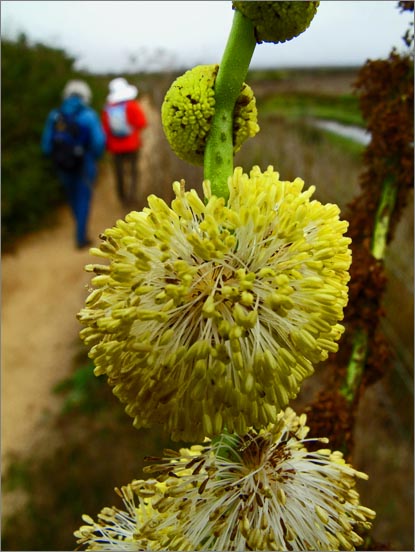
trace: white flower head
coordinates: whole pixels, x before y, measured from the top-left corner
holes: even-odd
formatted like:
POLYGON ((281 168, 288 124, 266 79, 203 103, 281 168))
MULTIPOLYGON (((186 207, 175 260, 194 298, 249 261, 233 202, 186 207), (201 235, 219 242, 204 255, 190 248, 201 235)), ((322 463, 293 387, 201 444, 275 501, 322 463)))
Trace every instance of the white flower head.
POLYGON ((123 488, 121 493, 126 509, 104 508, 95 523, 89 516, 83 516, 88 525, 76 532, 78 543, 88 550, 211 550, 219 551, 276 550, 352 550, 363 543, 362 535, 370 529, 375 512, 361 505, 355 486, 357 478, 367 479, 366 475, 345 462, 341 453, 323 448, 315 452, 307 451, 307 443, 317 439, 307 439, 306 415, 297 416, 292 409, 288 408, 279 414, 276 423, 258 432, 251 430, 243 436, 228 434, 179 451, 166 451, 166 459, 152 459, 155 463, 144 470, 158 473, 156 479, 138 480, 123 488))
POLYGON ((364 542, 359 534, 370 529, 375 512, 359 504, 359 495, 355 489, 356 478, 367 479, 367 475, 356 470, 344 461, 342 453, 325 449, 310 453, 306 448, 308 428, 305 414, 298 416, 289 408, 279 414, 277 422, 258 432, 252 430, 243 436, 227 435, 211 443, 182 450, 179 459, 166 459, 166 464, 153 467, 176 477, 168 479, 168 490, 158 506, 168 504, 169 514, 159 525, 159 530, 180 526, 180 533, 192 549, 215 550, 351 550, 364 542))

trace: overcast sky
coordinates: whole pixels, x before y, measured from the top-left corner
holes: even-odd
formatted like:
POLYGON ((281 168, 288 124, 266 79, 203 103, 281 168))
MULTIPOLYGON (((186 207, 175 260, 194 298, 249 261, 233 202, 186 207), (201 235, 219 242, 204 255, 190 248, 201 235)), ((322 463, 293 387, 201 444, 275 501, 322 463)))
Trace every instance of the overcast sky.
MULTIPOLYGON (((179 68, 219 62, 231 27, 233 14, 230 0, 188 1, 146 1, 142 0, 128 1, 115 0, 99 1, 45 1, 1 0, 1 36, 12 38, 22 31, 31 40, 62 48, 78 60, 76 66, 94 72, 123 72, 129 70, 179 68)), ((403 48, 403 37, 413 14, 399 11, 397 1, 322 0, 309 29, 297 38, 283 44, 257 44, 250 68, 333 65, 361 65, 368 59, 387 57, 392 47, 403 48)))

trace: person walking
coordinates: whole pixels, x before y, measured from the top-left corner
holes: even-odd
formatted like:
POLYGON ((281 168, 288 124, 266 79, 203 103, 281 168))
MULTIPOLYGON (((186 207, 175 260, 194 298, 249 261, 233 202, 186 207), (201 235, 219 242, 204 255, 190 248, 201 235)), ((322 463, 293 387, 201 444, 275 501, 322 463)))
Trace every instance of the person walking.
POLYGON ((48 116, 43 131, 41 145, 43 153, 52 159, 59 179, 63 187, 75 221, 76 230, 75 235, 76 246, 80 249, 91 245, 91 241, 88 236, 87 229, 94 184, 97 174, 97 162, 105 150, 105 135, 98 113, 89 106, 92 94, 90 88, 86 82, 79 80, 70 80, 65 86, 63 92, 63 101, 60 107, 51 111, 48 116))
POLYGON ((137 200, 138 170, 139 152, 142 145, 141 132, 147 125, 146 115, 136 98, 138 94, 138 89, 124 78, 120 77, 110 80, 107 102, 102 113, 102 122, 107 141, 106 148, 113 155, 117 194, 120 201, 125 207, 131 207, 137 200))

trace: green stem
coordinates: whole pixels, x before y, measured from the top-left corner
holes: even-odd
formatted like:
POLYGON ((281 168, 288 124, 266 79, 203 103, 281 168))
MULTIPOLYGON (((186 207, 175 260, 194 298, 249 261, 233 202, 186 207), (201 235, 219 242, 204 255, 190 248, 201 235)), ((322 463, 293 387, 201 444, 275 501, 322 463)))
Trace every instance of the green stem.
MULTIPOLYGON (((382 260, 385 254, 390 222, 396 202, 397 192, 397 187, 392 177, 388 176, 384 181, 375 219, 370 251, 376 260, 382 260)), ((353 338, 353 343, 351 356, 346 371, 346 378, 343 386, 340 391, 350 403, 354 400, 360 384, 364 370, 369 346, 369 341, 368 332, 366 328, 361 327, 356 329, 353 338)))
POLYGON ((384 258, 386 247, 390 221, 393 210, 395 206, 397 194, 397 187, 392 177, 387 177, 384 182, 381 195, 375 219, 374 229, 372 238, 371 251, 374 257, 378 260, 380 260, 384 258))
POLYGON ((344 384, 340 391, 348 402, 352 403, 359 387, 366 360, 368 348, 368 338, 367 331, 362 328, 358 328, 355 332, 353 340, 353 346, 351 356, 347 367, 345 383, 344 384))
POLYGON ((253 25, 249 19, 245 18, 239 11, 235 10, 232 26, 219 68, 215 83, 215 112, 207 141, 204 157, 204 178, 210 181, 213 194, 227 199, 229 195, 227 183, 228 177, 233 174, 233 116, 235 104, 247 74, 249 66, 256 44, 253 25))
POLYGON ((212 445, 214 448, 216 457, 219 458, 231 460, 236 460, 237 456, 237 449, 239 442, 237 434, 232 434, 224 430, 224 432, 212 438, 212 445))

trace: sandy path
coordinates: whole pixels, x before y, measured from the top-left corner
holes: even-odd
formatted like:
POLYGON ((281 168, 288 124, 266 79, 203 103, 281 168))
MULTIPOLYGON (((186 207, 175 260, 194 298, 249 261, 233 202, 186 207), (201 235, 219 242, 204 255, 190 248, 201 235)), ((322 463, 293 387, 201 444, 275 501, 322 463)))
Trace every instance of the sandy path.
MULTIPOLYGON (((73 221, 67 206, 59 210, 58 225, 26 236, 18 246, 16 252, 2 255, 2 397, 1 406, 2 464, 4 469, 10 453, 22 453, 34 444, 48 429, 48 422, 60 406, 62 400, 51 392, 54 385, 70 374, 73 358, 80 346, 79 334, 80 326, 76 318, 87 294, 90 277, 83 268, 86 263, 96 261, 87 250, 79 251, 73 247, 73 221)), ((89 225, 91 237, 98 243, 98 234, 125 214, 115 195, 115 186, 109 164, 101 163, 100 172, 95 191, 89 225)), ((160 126, 157 113, 152 110, 147 99, 143 97, 142 104, 148 116, 149 126, 142 137, 144 143, 139 168, 144 169, 148 166, 160 126)), ((142 191, 145 198, 148 194, 148 183, 143 179, 142 191)))

